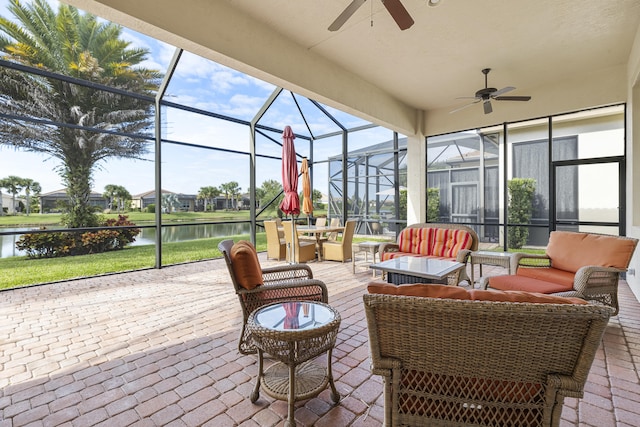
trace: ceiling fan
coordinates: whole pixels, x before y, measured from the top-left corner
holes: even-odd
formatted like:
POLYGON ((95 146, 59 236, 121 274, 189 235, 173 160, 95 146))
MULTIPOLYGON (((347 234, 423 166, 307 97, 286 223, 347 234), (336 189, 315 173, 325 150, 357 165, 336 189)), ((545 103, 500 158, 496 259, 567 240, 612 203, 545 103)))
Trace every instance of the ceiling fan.
MULTIPOLYGON (((411 27, 414 23, 412 18, 399 0, 381 0, 386 9, 395 21, 401 30, 405 30, 411 27)), ((344 24, 367 0, 353 0, 328 28, 329 31, 338 31, 344 24)))
POLYGON ((510 85, 499 90, 488 86, 488 80, 487 75, 492 69, 488 68, 481 70, 485 77, 485 87, 477 91, 474 97, 462 97, 456 99, 474 99, 474 101, 450 112, 453 113, 483 101, 484 113, 488 114, 492 112, 491 100, 504 101, 529 101, 532 96, 502 96, 506 93, 516 89, 510 85))

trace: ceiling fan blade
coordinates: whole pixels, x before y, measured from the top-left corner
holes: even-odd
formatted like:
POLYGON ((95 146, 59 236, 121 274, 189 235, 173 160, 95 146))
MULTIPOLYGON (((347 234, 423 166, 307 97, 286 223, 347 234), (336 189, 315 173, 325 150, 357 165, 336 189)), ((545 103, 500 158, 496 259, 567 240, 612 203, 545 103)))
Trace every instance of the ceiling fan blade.
POLYGON ((492 98, 496 98, 496 97, 508 92, 515 90, 515 87, 508 86, 508 87, 503 88, 492 93, 491 96, 492 98))
POLYGON ((483 104, 484 110, 484 114, 488 114, 492 112, 492 106, 490 100, 486 99, 483 104))
POLYGON ((339 30, 350 17, 367 1, 365 0, 353 0, 328 28, 329 31, 335 31, 339 30))
POLYGON ((400 1, 401 0, 382 0, 385 7, 393 18, 401 30, 405 30, 411 27, 414 23, 414 21, 400 1))
POLYGON ((514 101, 529 101, 531 98, 531 96, 498 96, 493 98, 497 100, 514 101))
POLYGON ((479 101, 480 103, 480 99, 479 99, 475 101, 464 105, 460 107, 449 112, 450 114, 453 113, 457 112, 469 107, 478 103, 479 101))

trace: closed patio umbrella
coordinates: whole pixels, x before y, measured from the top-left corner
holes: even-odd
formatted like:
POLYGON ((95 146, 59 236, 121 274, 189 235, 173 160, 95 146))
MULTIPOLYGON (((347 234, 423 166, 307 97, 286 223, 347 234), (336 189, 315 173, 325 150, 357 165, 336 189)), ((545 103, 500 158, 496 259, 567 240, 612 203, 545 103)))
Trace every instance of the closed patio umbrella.
POLYGON ((313 206, 311 193, 311 186, 309 173, 308 162, 306 157, 302 160, 301 170, 302 186, 303 200, 302 211, 307 215, 308 221, 308 225, 310 225, 309 218, 313 212, 313 206))
POLYGON ((290 126, 286 126, 283 133, 282 160, 282 177, 284 192, 284 198, 280 205, 280 209, 287 215, 299 215, 300 211, 300 206, 299 197, 297 192, 298 182, 298 172, 295 148, 293 141, 295 137, 290 126))
MULTIPOLYGON (((294 143, 294 135, 290 126, 286 126, 283 133, 282 158, 282 178, 284 193, 284 198, 280 205, 280 209, 287 215, 291 215, 293 220, 295 215, 299 215, 300 211, 300 206, 299 197, 297 192, 298 182, 298 172, 296 155, 294 143)), ((291 246, 289 253, 290 257, 289 263, 293 263, 295 259, 295 247, 291 246)), ((291 241, 295 241, 295 236, 292 236, 291 241)))

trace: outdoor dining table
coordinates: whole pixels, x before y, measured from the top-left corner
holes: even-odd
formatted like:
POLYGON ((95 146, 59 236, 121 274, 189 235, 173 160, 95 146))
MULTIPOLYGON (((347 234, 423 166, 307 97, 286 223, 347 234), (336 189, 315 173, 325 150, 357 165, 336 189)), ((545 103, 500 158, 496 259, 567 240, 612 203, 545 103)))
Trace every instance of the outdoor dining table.
MULTIPOLYGON (((344 226, 319 226, 321 227, 313 226, 303 226, 296 226, 296 231, 299 236, 307 234, 315 236, 316 244, 316 249, 318 256, 318 261, 322 261, 322 242, 321 240, 323 235, 336 232, 336 233, 340 233, 344 232, 344 226)), ((280 231, 284 231, 284 228, 280 227, 277 229, 280 231)))

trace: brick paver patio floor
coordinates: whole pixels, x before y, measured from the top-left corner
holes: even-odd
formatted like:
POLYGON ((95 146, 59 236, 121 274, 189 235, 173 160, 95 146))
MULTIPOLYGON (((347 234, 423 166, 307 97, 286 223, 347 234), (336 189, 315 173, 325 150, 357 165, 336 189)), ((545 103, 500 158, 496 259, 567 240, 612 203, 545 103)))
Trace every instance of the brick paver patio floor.
MULTIPOLYGON (((237 351, 237 339, 241 322, 241 311, 222 260, 203 262, 0 292, 0 427, 17 426, 281 426, 287 411, 286 402, 272 400, 263 393, 254 405, 248 399, 257 374, 256 356, 241 356, 237 351)), ((326 282, 329 290, 330 303, 340 311, 342 318, 333 363, 337 387, 342 396, 341 402, 333 407, 327 390, 315 398, 297 403, 296 418, 299 426, 380 426, 383 418, 381 378, 370 374, 368 340, 361 297, 372 275, 363 265, 353 274, 349 263, 310 263, 316 277, 326 282)), ((624 281, 620 289, 621 308, 619 316, 612 318, 592 369, 583 399, 567 398, 563 413, 562 426, 640 426, 640 306, 624 281)), ((505 274, 502 268, 485 268, 485 274, 505 274)), ((261 254, 260 259, 264 266, 274 264, 261 254)))

